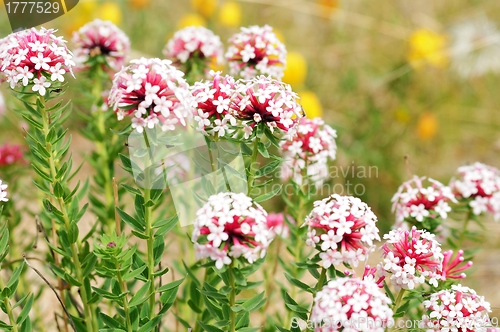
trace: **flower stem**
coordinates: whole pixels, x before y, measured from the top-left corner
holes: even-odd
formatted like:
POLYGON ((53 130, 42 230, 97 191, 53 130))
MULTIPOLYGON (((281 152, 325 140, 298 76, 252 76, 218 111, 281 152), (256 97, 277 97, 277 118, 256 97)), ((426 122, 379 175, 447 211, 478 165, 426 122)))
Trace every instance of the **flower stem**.
MULTIPOLYGON (((322 267, 321 269, 321 273, 317 283, 314 289, 314 293, 313 295, 314 297, 316 293, 322 289, 326 278, 326 269, 322 267)), ((311 321, 312 313, 313 309, 313 305, 311 305, 311 308, 309 314, 309 321, 311 321)))
MULTIPOLYGON (((88 303, 88 297, 82 272, 82 268, 79 256, 79 249, 76 243, 72 243, 70 247, 73 263, 75 267, 76 277, 77 281, 81 284, 79 291, 83 304, 85 315, 85 323, 87 328, 87 332, 92 332, 96 331, 97 323, 94 319, 92 308, 88 303)), ((44 138, 46 142, 45 148, 50 155, 47 161, 49 165, 51 182, 52 187, 53 189, 57 182, 56 162, 54 156, 54 151, 52 151, 52 145, 47 138, 50 130, 50 125, 48 115, 45 109, 45 101, 43 97, 39 97, 40 104, 43 108, 41 111, 44 138)), ((63 198, 58 196, 57 200, 60 210, 63 216, 64 226, 69 233, 70 226, 71 226, 68 214, 68 208, 63 198)))
POLYGON ((231 263, 228 268, 229 276, 229 281, 230 285, 229 285, 231 289, 229 301, 230 310, 230 328, 229 332, 235 332, 236 318, 236 314, 232 309, 235 305, 235 299, 236 293, 235 282, 233 272, 233 266, 234 262, 231 262, 231 263))
POLYGON ((393 307, 393 312, 396 313, 397 309, 400 307, 401 303, 402 300, 405 292, 405 289, 402 288, 399 292, 395 301, 394 308, 393 307))
MULTIPOLYGON (((132 327, 127 297, 125 294, 122 299, 123 310, 124 310, 126 322, 127 332, 133 332, 132 327)), ((116 261, 117 274, 117 278, 119 283, 120 288, 120 292, 123 293, 127 292, 127 287, 121 276, 120 267, 116 261)))
MULTIPOLYGON (((5 307, 10 323, 12 327, 11 332, 18 332, 19 328, 14 317, 12 307, 10 303, 10 299, 8 297, 4 297, 3 299, 3 303, 5 307)), ((5 287, 2 279, 0 277, 0 288, 3 289, 5 287)))
POLYGON ((463 227, 460 234, 459 241, 457 248, 462 248, 465 237, 467 233, 467 229, 471 219, 472 219, 473 212, 471 208, 468 208, 468 212, 466 213, 466 217, 464 221, 463 227))
POLYGON ((248 173, 247 188, 247 192, 248 196, 252 197, 251 195, 251 191, 253 187, 253 183, 255 179, 256 165, 255 165, 257 161, 258 155, 258 145, 260 141, 260 137, 255 137, 253 152, 251 157, 251 161, 248 173))

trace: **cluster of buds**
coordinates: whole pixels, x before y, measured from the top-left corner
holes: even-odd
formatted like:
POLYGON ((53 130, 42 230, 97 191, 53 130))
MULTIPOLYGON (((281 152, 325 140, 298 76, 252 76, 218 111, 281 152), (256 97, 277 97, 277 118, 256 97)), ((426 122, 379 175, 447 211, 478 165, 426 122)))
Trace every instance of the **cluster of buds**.
POLYGON ((424 315, 422 321, 422 328, 427 328, 427 331, 460 331, 469 332, 488 331, 488 326, 491 326, 488 314, 491 310, 490 305, 482 296, 478 296, 474 290, 460 285, 452 285, 451 289, 440 291, 431 295, 429 300, 425 300, 423 304, 427 311, 427 315, 424 315))
POLYGON ((175 65, 184 71, 189 72, 193 70, 201 70, 206 72, 208 67, 223 63, 223 46, 219 36, 215 35, 212 31, 202 27, 190 26, 176 32, 171 40, 169 40, 163 51, 164 55, 168 58, 172 60, 175 65))
POLYGON ((337 136, 336 131, 329 126, 320 118, 316 118, 312 119, 302 118, 299 122, 296 128, 297 135, 294 136, 291 141, 285 141, 281 143, 285 161, 283 163, 281 176, 283 180, 287 180, 291 178, 300 185, 304 182, 304 177, 309 178, 314 184, 318 186, 322 184, 324 180, 328 178, 329 173, 328 168, 328 161, 335 160, 337 147, 335 140, 337 136))
POLYGON ((442 220, 446 219, 451 208, 447 202, 457 202, 449 187, 445 186, 439 182, 430 178, 414 176, 412 179, 402 184, 392 199, 393 204, 392 209, 396 216, 396 222, 397 226, 401 226, 404 220, 413 225, 418 225, 422 224, 425 228, 434 231, 442 222, 442 220), (427 178, 428 184, 423 184, 427 178))
POLYGON ((231 264, 232 260, 242 257, 250 264, 254 263, 258 258, 263 258, 269 245, 273 238, 274 234, 267 224, 267 213, 258 203, 254 203, 251 198, 242 193, 221 193, 209 197, 208 202, 197 211, 197 217, 194 223, 194 228, 192 236, 192 240, 195 244, 197 259, 208 258, 214 261, 216 268, 220 269, 225 265, 231 264))
POLYGON ((307 239, 306 244, 314 247, 321 252, 319 255, 322 260, 322 264, 324 268, 343 263, 347 265, 357 266, 359 262, 366 260, 367 256, 374 248, 373 240, 380 240, 376 226, 377 218, 368 206, 358 198, 334 194, 325 199, 314 202, 314 207, 310 214, 306 217, 305 223, 308 227, 307 239))
POLYGON ((167 60, 141 58, 136 60, 132 60, 130 65, 124 68, 115 75, 109 98, 109 103, 117 114, 118 120, 122 120, 127 116, 132 116, 132 127, 141 134, 145 128, 154 128, 158 126, 164 131, 174 130, 177 123, 186 126, 186 119, 190 117, 195 106, 195 102, 190 90, 189 86, 183 77, 183 73, 171 65, 171 61, 167 60))
POLYGON ((278 79, 282 79, 286 63, 286 57, 287 53, 284 46, 273 32, 271 27, 266 25, 265 27, 253 26, 246 28, 241 28, 241 32, 231 37, 229 41, 230 45, 225 56, 228 62, 230 69, 231 75, 238 75, 246 79, 250 79, 259 75, 269 75, 278 79))
POLYGON ((7 193, 6 189, 8 188, 8 185, 3 183, 1 179, 0 182, 0 202, 8 202, 7 193))
POLYGON ((448 279, 462 279, 466 278, 466 273, 462 272, 471 267, 474 264, 470 261, 464 264, 465 258, 463 257, 464 253, 463 250, 459 250, 457 254, 454 259, 452 259, 453 255, 453 250, 449 250, 443 253, 444 258, 443 260, 441 272, 441 280, 444 281, 448 279))
POLYGON ((1 146, 0 147, 0 167, 3 167, 12 165, 18 163, 23 163, 25 162, 23 153, 20 145, 12 144, 8 144, 8 143, 1 146))
POLYGON ((394 230, 383 236, 387 241, 382 247, 384 262, 379 264, 379 268, 386 277, 390 276, 391 283, 399 289, 413 289, 420 284, 424 284, 427 278, 428 283, 437 287, 437 283, 441 278, 441 271, 444 257, 441 251, 440 244, 434 239, 435 235, 423 230, 417 230, 415 226, 409 231, 399 229, 394 230))
POLYGON ((72 74, 72 67, 75 65, 72 59, 73 56, 66 46, 66 42, 60 37, 53 35, 56 30, 50 29, 39 29, 34 28, 14 33, 7 37, 7 41, 2 42, 0 57, 0 69, 5 75, 12 89, 18 86, 26 86, 31 85, 31 90, 42 96, 45 95, 49 87, 59 86, 65 79, 64 75, 69 72, 72 74))
POLYGON ((107 65, 112 71, 116 71, 120 70, 130 49, 130 41, 126 34, 111 22, 98 19, 86 24, 77 31, 73 33, 73 42, 76 47, 74 52, 75 56, 75 61, 79 70, 85 69, 99 65, 105 68, 107 65))
POLYGON ((227 75, 222 77, 220 73, 211 71, 212 79, 195 83, 192 89, 197 103, 194 119, 198 124, 196 129, 207 135, 211 135, 221 137, 232 134, 234 131, 233 127, 236 125, 236 119, 232 114, 231 104, 233 96, 235 92, 235 81, 233 77, 227 75))
POLYGON ((264 76, 260 76, 253 79, 244 81, 239 81, 235 94, 232 100, 231 107, 235 117, 242 122, 244 138, 247 139, 255 134, 255 128, 261 124, 266 125, 273 134, 276 130, 280 136, 294 137, 296 125, 303 115, 302 109, 297 101, 298 95, 292 91, 290 86, 274 79, 264 76))
POLYGON ((491 212, 494 216, 495 220, 500 220, 500 171, 496 168, 477 162, 472 165, 458 167, 458 176, 450 182, 450 186, 453 192, 458 199, 467 201, 472 210, 475 215, 481 215, 482 213, 491 212))
POLYGON ((390 307, 391 300, 380 290, 376 283, 370 280, 362 280, 355 278, 338 278, 331 281, 320 291, 315 295, 311 318, 311 323, 314 323, 314 332, 341 331, 368 331, 381 332, 385 331, 384 327, 391 323, 393 318, 393 312, 390 307))

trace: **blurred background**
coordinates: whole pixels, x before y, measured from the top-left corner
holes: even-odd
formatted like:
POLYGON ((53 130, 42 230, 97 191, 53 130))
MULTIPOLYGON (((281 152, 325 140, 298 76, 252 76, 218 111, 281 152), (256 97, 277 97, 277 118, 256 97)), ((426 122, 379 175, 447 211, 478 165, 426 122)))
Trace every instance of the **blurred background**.
MULTIPOLYGON (((283 80, 292 85, 309 117, 322 116, 338 133, 338 155, 335 164, 339 171, 333 183, 352 184, 351 191, 343 193, 359 196, 371 206, 379 218, 381 232, 386 232, 393 224, 390 199, 400 184, 413 174, 430 177, 447 184, 458 166, 478 161, 500 168, 500 78, 500 6, 497 0, 466 0, 420 1, 398 0, 387 2, 360 0, 243 0, 237 1, 215 0, 177 0, 163 1, 141 0, 111 1, 81 1, 66 15, 43 26, 56 28, 70 42, 72 32, 95 18, 110 20, 124 30, 132 42, 133 56, 163 57, 162 50, 177 29, 192 25, 201 25, 212 29, 224 42, 242 26, 269 24, 288 49, 288 66, 283 80), (356 192, 352 191, 355 184, 361 184, 356 192)), ((498 265, 500 224, 488 219, 482 250, 475 261, 475 274, 465 282, 492 303, 496 317, 500 316, 500 292, 494 285, 500 285, 500 269, 498 265)), ((6 111, 0 96, 0 144, 6 142, 24 144, 20 121, 9 108, 12 104, 6 84, 1 84, 0 91, 8 106, 6 111)), ((0 8, 0 39, 11 32, 3 4, 0 8)), ((76 130, 83 125, 76 115, 71 123, 76 142, 85 142, 76 130)), ((77 98, 79 91, 70 91, 77 98)), ((471 248, 477 245, 469 242, 471 248)))

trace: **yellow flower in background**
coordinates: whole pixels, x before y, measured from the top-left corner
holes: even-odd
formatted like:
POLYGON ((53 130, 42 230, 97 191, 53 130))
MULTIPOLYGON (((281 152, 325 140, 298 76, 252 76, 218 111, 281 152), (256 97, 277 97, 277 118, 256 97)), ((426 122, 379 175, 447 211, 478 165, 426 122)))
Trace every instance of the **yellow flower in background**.
POLYGON ((137 9, 141 9, 146 8, 149 4, 150 6, 151 0, 129 0, 129 3, 132 8, 137 9))
POLYGON ((448 63, 448 57, 446 50, 448 40, 447 36, 430 30, 421 28, 414 31, 409 39, 409 48, 407 56, 407 60, 413 67, 417 68, 427 64, 440 68, 446 67, 448 63))
POLYGON ((116 25, 120 24, 122 19, 122 15, 120 6, 117 3, 113 2, 104 2, 96 11, 96 16, 101 19, 110 21, 116 25))
POLYGON ((241 15, 241 7, 235 2, 230 1, 228 2, 224 2, 219 11, 219 20, 222 25, 230 27, 239 27, 240 25, 242 13, 241 15))
POLYGON ((307 74, 307 63, 304 57, 298 52, 288 52, 286 60, 286 67, 282 81, 291 85, 294 87, 299 87, 303 85, 307 74))
POLYGON ((77 11, 79 16, 85 16, 90 18, 93 14, 94 13, 96 8, 97 8, 97 0, 94 0, 90 1, 80 1, 78 7, 77 11))
POLYGON ((218 0, 191 0, 191 4, 193 9, 195 10, 204 17, 206 18, 210 18, 213 14, 217 6, 218 0))
POLYGON ((417 134, 418 138, 425 141, 433 139, 436 135, 438 131, 438 127, 439 125, 438 120, 434 113, 426 112, 419 117, 417 124, 417 134))
POLYGON ((300 98, 298 101, 303 108, 306 114, 306 117, 312 119, 318 117, 323 117, 323 112, 322 107, 319 99, 315 93, 311 91, 305 91, 298 93, 300 98))
POLYGON ((331 15, 339 6, 339 4, 338 0, 318 0, 318 4, 322 6, 324 6, 320 9, 324 12, 326 8, 326 13, 327 15, 331 15))
POLYGON ((194 13, 188 13, 190 14, 186 14, 181 17, 177 24, 178 29, 181 29, 190 26, 201 26, 205 27, 206 26, 206 22, 204 18, 198 14, 194 13))

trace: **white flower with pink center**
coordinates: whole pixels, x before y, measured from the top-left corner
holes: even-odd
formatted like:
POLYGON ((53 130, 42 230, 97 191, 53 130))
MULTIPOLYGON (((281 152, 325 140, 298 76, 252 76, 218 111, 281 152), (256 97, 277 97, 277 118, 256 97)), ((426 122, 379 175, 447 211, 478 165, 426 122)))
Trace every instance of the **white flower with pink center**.
POLYGON ((259 75, 268 75, 278 79, 282 79, 286 64, 286 57, 287 53, 285 47, 279 40, 273 32, 271 26, 265 25, 264 27, 254 26, 241 28, 241 32, 232 36, 229 41, 230 45, 225 55, 230 67, 231 75, 238 75, 246 79, 250 79, 259 75))
POLYGON ((0 182, 0 202, 6 202, 10 199, 7 198, 7 193, 6 189, 8 188, 8 185, 3 183, 1 179, 0 182))
POLYGON ((457 199, 467 202, 475 215, 480 215, 484 213, 492 213, 496 221, 500 220, 500 169, 477 162, 472 165, 462 166, 458 168, 458 175, 450 181, 450 186, 457 199))
POLYGON ((333 265, 337 265, 341 263, 356 266, 362 261, 366 260, 368 254, 373 250, 374 246, 373 241, 380 239, 376 225, 377 219, 369 207, 357 197, 334 195, 319 201, 314 202, 314 207, 310 214, 306 217, 305 225, 308 225, 308 235, 307 244, 313 246, 321 252, 320 255, 323 267, 327 268, 333 265))
POLYGON ((231 113, 230 106, 235 89, 236 82, 232 76, 221 76, 220 72, 211 72, 212 79, 195 83, 192 89, 192 93, 196 101, 197 105, 194 110, 194 121, 197 122, 197 130, 207 135, 212 135, 220 137, 232 134, 236 123, 236 119, 231 113))
POLYGON ((150 59, 143 58, 136 60, 132 60, 130 65, 119 71, 115 76, 109 98, 109 103, 117 114, 118 120, 122 120, 127 116, 132 116, 132 127, 141 134, 145 128, 153 128, 158 126, 164 131, 174 130, 177 125, 186 126, 186 120, 190 118, 196 105, 189 86, 183 77, 183 73, 172 66, 170 60, 150 59))
POLYGON ((315 294, 311 317, 311 323, 314 323, 314 332, 351 331, 365 331, 382 332, 386 330, 383 328, 393 322, 393 312, 390 307, 391 301, 379 288, 376 282, 368 279, 350 278, 338 278, 330 281, 321 291, 315 294))
POLYGON ((399 289, 413 289, 427 280, 430 284, 437 286, 437 280, 441 278, 442 265, 444 257, 441 251, 440 244, 434 239, 435 235, 423 230, 418 230, 414 227, 409 231, 400 229, 394 230, 383 236, 387 241, 382 247, 384 261, 378 266, 386 277, 390 277, 391 283, 399 289))
POLYGON ((335 160, 337 147, 336 144, 337 133, 320 118, 316 118, 312 119, 302 118, 299 122, 296 128, 297 134, 293 137, 291 141, 285 141, 281 143, 284 159, 282 166, 281 176, 283 180, 293 179, 299 185, 303 183, 305 177, 309 178, 316 186, 320 186, 329 177, 328 162, 335 160))
POLYGON ((267 249, 275 234, 267 223, 267 213, 261 206, 243 193, 222 193, 210 196, 208 201, 197 213, 192 236, 192 240, 195 244, 198 259, 209 258, 215 262, 216 267, 220 269, 225 265, 229 265, 233 259, 243 257, 251 264, 256 260, 265 256, 267 249))
POLYGON ((256 131, 257 126, 263 124, 276 136, 289 138, 294 136, 297 123, 302 117, 302 110, 297 101, 298 95, 291 90, 289 85, 268 77, 260 76, 254 79, 250 80, 237 81, 236 91, 233 95, 231 106, 231 112, 235 118, 243 123, 245 139, 252 137, 256 131), (272 103, 273 107, 269 107, 272 103))
POLYGON ((202 67, 197 69, 206 70, 212 65, 221 64, 223 60, 223 53, 224 51, 221 39, 210 30, 204 27, 198 27, 190 26, 178 31, 174 34, 173 38, 168 41, 163 51, 165 56, 173 61, 175 65, 185 70, 187 69, 192 70, 194 64, 202 67))
POLYGON ((421 326, 428 328, 427 331, 452 331, 475 332, 481 331, 484 332, 491 331, 491 325, 488 312, 491 312, 490 303, 486 301, 483 296, 478 296, 473 289, 459 285, 452 285, 450 289, 440 291, 431 295, 429 299, 422 302, 427 311, 422 320, 426 326, 421 326))
POLYGON ((392 199, 392 210, 396 215, 396 223, 401 224, 404 220, 412 225, 423 224, 425 228, 434 231, 443 220, 447 218, 447 214, 452 210, 447 202, 457 202, 449 187, 445 186, 439 182, 430 178, 414 176, 412 179, 402 184, 392 199))
POLYGON ((32 85, 32 90, 43 96, 46 94, 48 88, 52 86, 59 86, 64 80, 64 75, 70 72, 73 76, 72 67, 76 64, 72 61, 73 56, 66 46, 66 42, 60 37, 56 37, 54 34, 57 30, 40 28, 40 30, 33 28, 31 29, 13 33, 0 42, 0 71, 4 74, 12 89, 18 86, 25 86, 32 85))

